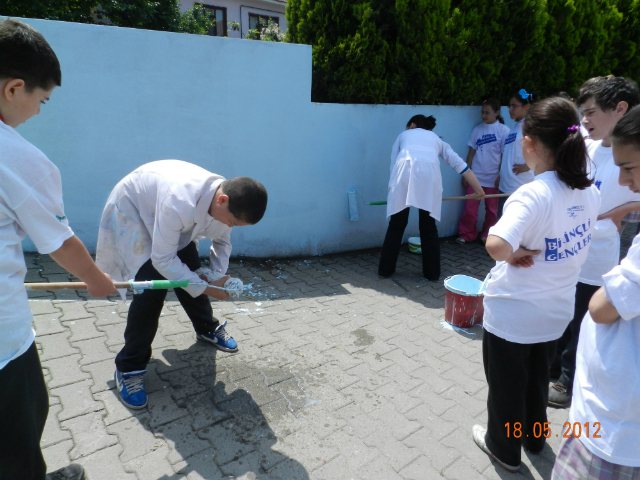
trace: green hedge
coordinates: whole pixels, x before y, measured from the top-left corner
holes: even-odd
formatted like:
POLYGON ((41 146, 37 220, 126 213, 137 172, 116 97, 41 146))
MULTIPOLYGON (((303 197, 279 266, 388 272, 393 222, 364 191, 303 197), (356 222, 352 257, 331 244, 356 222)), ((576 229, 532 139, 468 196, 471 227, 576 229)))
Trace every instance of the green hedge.
POLYGON ((637 79, 640 73, 640 0, 289 0, 287 7, 287 41, 313 45, 313 73, 312 100, 320 102, 405 104, 439 104, 460 105, 477 104, 490 95, 506 101, 512 93, 523 87, 544 97, 560 90, 573 92, 589 77, 611 73, 637 79))

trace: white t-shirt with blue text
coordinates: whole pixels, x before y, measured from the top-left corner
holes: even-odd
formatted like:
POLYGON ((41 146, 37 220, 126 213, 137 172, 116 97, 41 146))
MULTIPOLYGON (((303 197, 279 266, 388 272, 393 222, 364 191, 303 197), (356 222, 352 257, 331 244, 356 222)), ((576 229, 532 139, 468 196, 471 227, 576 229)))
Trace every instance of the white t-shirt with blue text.
POLYGON ((524 158, 522 154, 522 136, 521 127, 524 119, 515 123, 507 135, 502 145, 502 161, 500 169, 500 175, 499 190, 504 193, 513 193, 522 185, 529 183, 534 180, 534 172, 530 170, 526 172, 516 175, 512 169, 515 164, 525 164, 524 158))
POLYGON ((32 317, 24 284, 26 269, 21 242, 28 234, 40 253, 47 254, 59 249, 65 240, 73 236, 63 209, 61 181, 59 170, 42 152, 28 142, 13 129, 0 121, 0 286, 0 369, 4 368, 9 362, 23 354, 34 341, 35 333, 31 326, 32 317))
POLYGON ((509 131, 509 127, 497 121, 492 124, 481 123, 472 130, 468 146, 474 149, 476 153, 473 159, 471 168, 482 187, 487 187, 494 188, 497 177, 499 173, 502 148, 505 138, 509 131))
POLYGON ((640 467, 640 274, 640 236, 636 236, 626 258, 603 277, 607 297, 621 316, 613 324, 595 324, 588 312, 582 322, 576 359, 576 368, 571 409, 569 416, 571 423, 580 422, 582 426, 581 442, 595 455, 611 463, 633 467, 640 467), (584 426, 587 422, 590 429, 589 434, 585 434, 584 426), (594 434, 598 427, 595 422, 599 423, 598 439, 594 434))
POLYGON ((489 235, 495 235, 507 241, 515 252, 520 246, 532 250, 541 250, 540 254, 533 257, 534 265, 528 268, 513 266, 504 261, 498 262, 493 269, 485 292, 483 325, 486 330, 508 341, 525 344, 539 343, 555 340, 561 336, 573 315, 575 290, 579 270, 586 258, 600 202, 598 189, 593 185, 583 190, 572 189, 559 179, 554 171, 538 174, 534 181, 520 188, 507 199, 502 218, 489 231, 489 235))
MULTIPOLYGON (((618 182, 619 174, 619 167, 615 165, 611 147, 602 147, 601 141, 585 140, 590 159, 591 177, 594 181, 594 185, 601 191, 601 203, 599 214, 603 214, 623 204, 634 201, 640 201, 640 194, 635 193, 628 188, 620 186, 618 182)), ((619 263, 620 249, 620 237, 616 226, 611 219, 596 221, 591 245, 586 261, 582 267, 579 277, 580 282, 588 285, 603 286, 602 276, 608 272, 619 263)))

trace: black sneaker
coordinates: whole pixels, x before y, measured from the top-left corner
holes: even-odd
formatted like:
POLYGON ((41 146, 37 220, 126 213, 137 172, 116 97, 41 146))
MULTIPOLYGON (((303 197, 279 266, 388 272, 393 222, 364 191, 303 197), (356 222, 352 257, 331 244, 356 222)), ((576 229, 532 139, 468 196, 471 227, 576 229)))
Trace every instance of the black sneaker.
POLYGON ((84 471, 83 467, 77 464, 71 464, 71 465, 50 473, 46 475, 45 480, 82 480, 85 478, 84 471))
POLYGON ((548 402, 549 406, 557 408, 568 408, 571 404, 572 392, 564 385, 558 381, 551 385, 549 389, 549 395, 548 402))

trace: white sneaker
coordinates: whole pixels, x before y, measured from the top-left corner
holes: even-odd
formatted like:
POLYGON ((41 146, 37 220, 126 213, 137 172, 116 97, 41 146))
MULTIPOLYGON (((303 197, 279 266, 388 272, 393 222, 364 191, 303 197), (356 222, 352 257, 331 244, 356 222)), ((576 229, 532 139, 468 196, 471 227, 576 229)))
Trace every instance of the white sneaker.
POLYGON ((456 243, 460 244, 464 244, 468 242, 462 238, 460 237, 456 239, 456 243))
POLYGON ((474 425, 472 429, 472 435, 474 440, 476 444, 481 450, 487 454, 501 466, 508 471, 514 473, 518 471, 521 465, 513 466, 505 463, 498 459, 489 449, 486 444, 485 440, 487 429, 479 425, 474 425))

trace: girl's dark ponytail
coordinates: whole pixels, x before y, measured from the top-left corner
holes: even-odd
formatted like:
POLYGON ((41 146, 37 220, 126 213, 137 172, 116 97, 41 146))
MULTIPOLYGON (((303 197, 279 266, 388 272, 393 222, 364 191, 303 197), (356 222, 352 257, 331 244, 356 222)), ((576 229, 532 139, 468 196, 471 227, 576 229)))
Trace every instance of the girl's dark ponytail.
POLYGON ((561 180, 573 189, 584 189, 588 187, 592 184, 592 180, 588 178, 588 168, 587 161, 588 155, 583 137, 578 124, 576 124, 567 132, 567 136, 565 140, 558 149, 556 159, 556 172, 561 180), (583 161, 578 160, 583 158, 583 161))
POLYGON ((504 124, 504 120, 501 114, 499 113, 501 108, 501 104, 499 100, 495 98, 491 97, 483 101, 483 105, 487 105, 491 107, 495 112, 498 112, 497 120, 502 124, 504 124))
POLYGON ((592 180, 588 178, 587 150, 579 128, 579 117, 578 110, 572 102, 559 97, 552 97, 536 103, 530 107, 522 126, 522 135, 536 138, 543 143, 553 156, 555 161, 555 170, 559 178, 572 189, 584 189, 592 184, 592 180))

